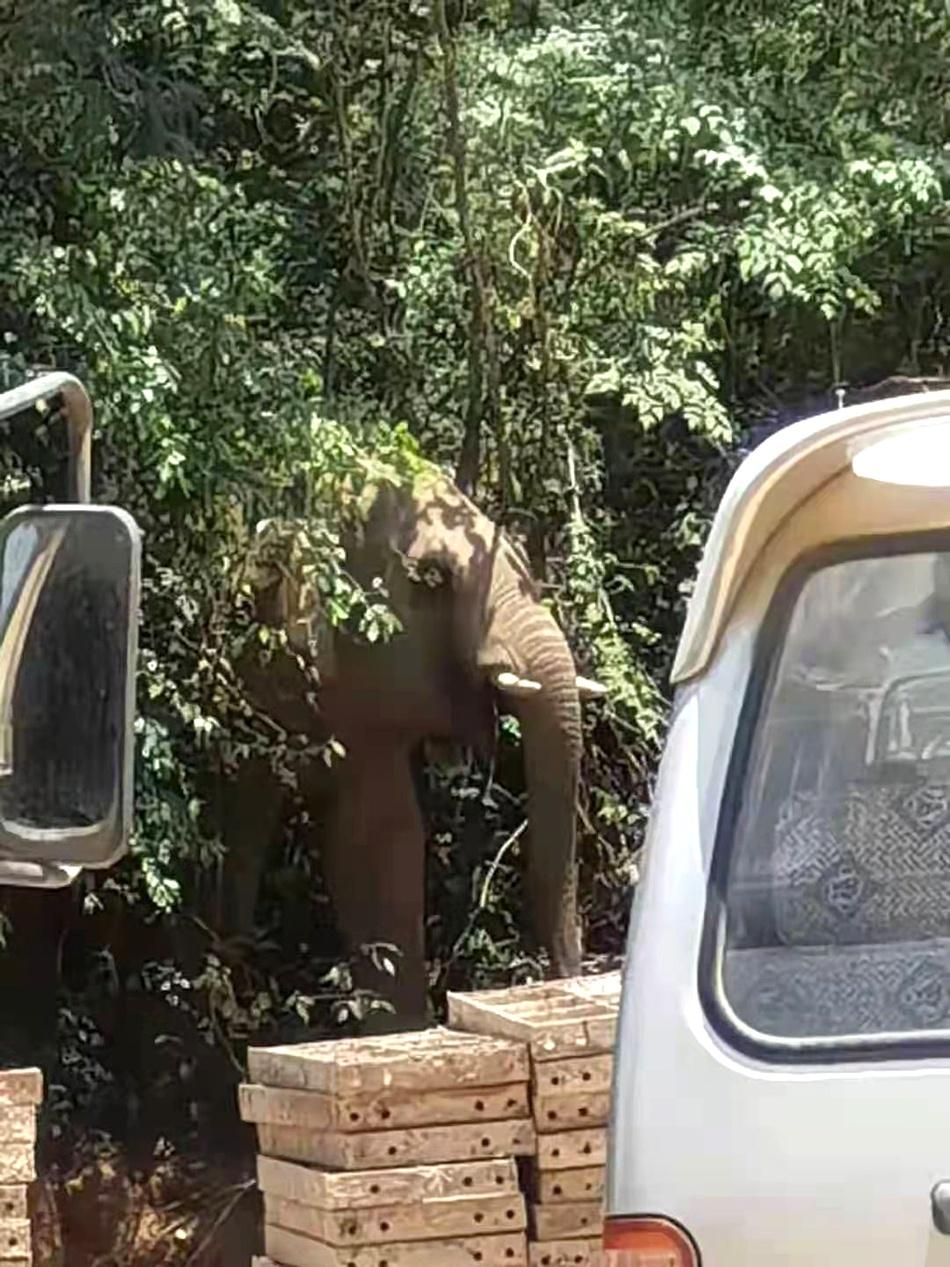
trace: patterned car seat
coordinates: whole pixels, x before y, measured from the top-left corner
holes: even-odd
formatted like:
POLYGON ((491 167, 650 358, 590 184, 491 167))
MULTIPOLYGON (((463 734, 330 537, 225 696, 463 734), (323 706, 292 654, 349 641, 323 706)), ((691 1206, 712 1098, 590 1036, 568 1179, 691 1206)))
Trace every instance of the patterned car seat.
POLYGON ((733 1009, 743 1021, 762 1032, 789 1037, 876 1033, 950 1027, 950 781, 944 764, 907 763, 898 778, 882 778, 881 768, 832 792, 797 792, 780 806, 768 866, 769 935, 764 944, 729 948, 724 958, 724 985, 733 1009))

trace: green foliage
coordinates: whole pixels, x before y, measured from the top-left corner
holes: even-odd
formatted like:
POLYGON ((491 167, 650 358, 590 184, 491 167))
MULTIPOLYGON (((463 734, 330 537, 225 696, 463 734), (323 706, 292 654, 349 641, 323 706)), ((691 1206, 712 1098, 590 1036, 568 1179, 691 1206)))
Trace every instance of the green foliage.
MULTIPOLYGON (((205 772, 254 752, 266 753, 292 784, 301 745, 253 712, 232 671, 236 656, 261 636, 248 615, 246 565, 251 530, 265 518, 294 550, 331 619, 375 639, 391 632, 383 594, 362 592, 343 567, 342 535, 378 481, 411 482, 435 463, 474 483, 479 502, 521 539, 585 671, 609 684, 610 700, 589 710, 582 824, 584 908, 594 949, 618 949, 665 711, 665 676, 699 550, 744 424, 778 416, 843 379, 870 381, 892 372, 942 372, 947 356, 948 292, 944 71, 950 48, 950 16, 936 0, 884 4, 661 0, 654 4, 495 2, 461 8, 441 0, 278 0, 14 0, 0 20, 0 386, 53 364, 79 372, 97 399, 96 496, 132 509, 146 535, 136 836, 130 860, 100 884, 88 908, 176 931, 189 923, 221 848, 205 808, 205 772)), ((317 872, 299 823, 270 867, 259 941, 188 962, 169 945, 149 958, 191 984, 186 1008, 135 961, 129 979, 225 1048, 265 1026, 330 1023, 349 994, 345 971, 335 968, 317 872)), ((493 781, 472 764, 427 776, 433 851, 430 940, 437 985, 533 970, 520 944, 518 857, 523 808, 516 727, 507 725, 493 781)), ((6 504, 49 490, 59 469, 55 433, 48 425, 2 451, 0 478, 6 504)))

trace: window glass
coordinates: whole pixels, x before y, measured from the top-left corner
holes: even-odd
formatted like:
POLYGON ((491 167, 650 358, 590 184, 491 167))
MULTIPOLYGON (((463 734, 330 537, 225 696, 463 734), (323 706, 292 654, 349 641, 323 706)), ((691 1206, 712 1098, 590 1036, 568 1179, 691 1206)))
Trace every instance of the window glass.
POLYGON ((766 685, 747 762, 727 873, 721 981, 730 1008, 744 1024, 773 1037, 814 1039, 950 1029, 950 553, 922 552, 839 562, 813 572, 799 589, 766 685))

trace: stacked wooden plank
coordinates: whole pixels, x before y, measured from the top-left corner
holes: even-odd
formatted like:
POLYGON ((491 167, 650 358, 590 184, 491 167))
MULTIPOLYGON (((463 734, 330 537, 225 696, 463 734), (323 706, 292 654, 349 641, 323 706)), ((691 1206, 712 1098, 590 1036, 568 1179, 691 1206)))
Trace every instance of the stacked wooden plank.
POLYGON ((250 1050, 250 1082, 239 1089, 242 1118, 255 1124, 259 1140, 258 1183, 264 1197, 266 1262, 299 1267, 526 1267, 526 1209, 513 1158, 535 1152, 535 1133, 529 1109, 527 1052, 521 1042, 435 1030, 383 1038, 368 1038, 250 1050))
POLYGON ((530 1054, 533 1115, 537 1131, 537 1151, 530 1178, 531 1220, 530 1261, 533 1267, 600 1267, 601 1255, 606 1138, 616 1025, 620 996, 620 973, 449 997, 449 1023, 461 1031, 506 1037, 526 1043, 530 1054))
POLYGON ((42 1074, 38 1069, 0 1071, 0 1267, 30 1267, 32 1260, 32 1245, 28 1203, 28 1190, 35 1177, 36 1113, 42 1098, 43 1089, 42 1074))

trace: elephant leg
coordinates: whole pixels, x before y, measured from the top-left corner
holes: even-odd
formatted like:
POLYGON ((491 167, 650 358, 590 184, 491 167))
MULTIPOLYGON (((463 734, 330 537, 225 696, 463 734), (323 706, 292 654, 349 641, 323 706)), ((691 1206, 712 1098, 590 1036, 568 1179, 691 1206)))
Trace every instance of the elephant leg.
POLYGON ((394 1009, 394 1013, 375 1013, 366 1027, 377 1031, 425 1025, 429 1020, 424 935, 425 874, 425 832, 414 789, 408 748, 382 743, 351 747, 343 763, 328 831, 321 848, 324 875, 346 947, 354 962, 354 985, 381 998, 394 1009), (396 947, 397 955, 382 949, 375 962, 362 948, 382 944, 396 947))
POLYGON ((46 1063, 56 1052, 58 1004, 60 1000, 60 949, 63 936, 73 921, 76 897, 73 889, 51 891, 11 888, 3 893, 3 915, 10 920, 8 940, 0 952, 0 1053, 6 1065, 46 1063))
POLYGON ((220 793, 219 820, 224 846, 224 856, 221 863, 216 905, 216 927, 224 937, 246 937, 252 933, 258 897, 268 853, 280 825, 286 793, 265 759, 256 758, 243 764, 235 778, 224 783, 220 793))

